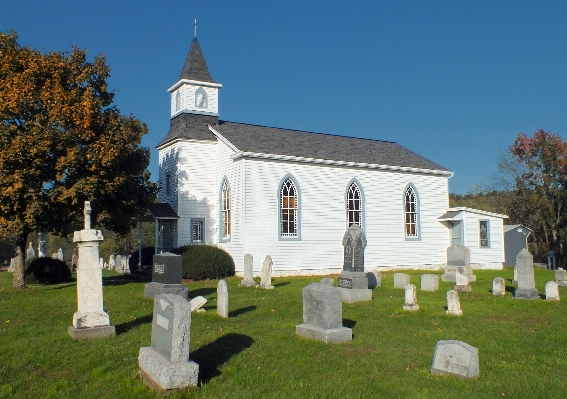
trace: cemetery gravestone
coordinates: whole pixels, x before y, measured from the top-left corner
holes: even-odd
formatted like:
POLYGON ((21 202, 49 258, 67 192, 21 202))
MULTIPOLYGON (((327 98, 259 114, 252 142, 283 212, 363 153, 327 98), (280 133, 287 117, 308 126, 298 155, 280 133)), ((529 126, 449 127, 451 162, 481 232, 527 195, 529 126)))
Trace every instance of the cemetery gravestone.
POLYGON ((10 261, 10 265, 8 269, 8 272, 13 272, 11 273, 15 272, 15 258, 11 258, 10 261))
POLYGON ((548 281, 545 286, 545 290, 546 300, 551 301, 558 301, 560 300, 558 284, 554 281, 548 281))
POLYGON ((263 266, 261 280, 260 284, 256 287, 259 287, 265 289, 274 289, 274 287, 271 283, 273 263, 270 255, 267 255, 263 263, 263 266))
POLYGON ((115 255, 111 254, 109 258, 109 268, 112 270, 114 270, 116 266, 116 264, 115 255))
POLYGON ((250 254, 245 254, 244 257, 244 277, 239 285, 239 287, 254 287, 257 285, 256 284, 253 278, 253 256, 250 254))
POLYGON ((451 290, 447 292, 447 307, 446 314, 449 315, 461 316, 462 315, 462 311, 460 307, 460 303, 459 299, 458 292, 454 290, 451 290))
POLYGON ((412 284, 408 284, 405 288, 405 303, 403 307, 404 310, 413 311, 419 310, 419 307, 417 303, 416 294, 416 287, 412 284))
POLYGON ((476 281, 476 277, 473 273, 470 264, 470 252, 469 248, 463 245, 458 244, 454 244, 447 248, 447 264, 444 270, 444 273, 441 278, 442 281, 450 281, 455 282, 455 272, 460 265, 465 267, 467 277, 470 283, 476 281))
POLYGON ((425 274, 421 275, 421 290, 424 291, 437 291, 439 287, 439 276, 435 274, 425 274))
POLYGON ((514 265, 514 269, 513 270, 514 272, 512 284, 517 284, 518 278, 518 272, 517 265, 514 265))
POLYGON ((535 287, 535 281, 533 267, 533 256, 524 247, 516 257, 516 262, 518 273, 518 282, 514 297, 520 299, 526 299, 535 300, 540 299, 537 289, 535 287))
POLYGON ((111 336, 115 336, 115 327, 109 323, 109 315, 103 310, 103 299, 102 270, 99 263, 99 247, 103 237, 100 230, 91 229, 90 222, 90 215, 91 209, 89 201, 85 201, 85 228, 80 231, 75 231, 73 241, 78 245, 79 261, 77 272, 77 288, 78 310, 73 316, 73 325, 67 329, 73 339, 87 339, 111 336))
POLYGON ((38 257, 46 257, 46 240, 44 234, 41 232, 40 231, 38 238, 38 257))
POLYGON ((228 289, 226 281, 223 279, 221 279, 218 284, 217 291, 217 313, 220 317, 227 318, 229 317, 228 306, 228 289))
POLYGON ((368 280, 368 288, 371 289, 381 286, 381 275, 379 271, 374 270, 369 272, 368 273, 367 271, 366 276, 368 280))
POLYGON ((57 259, 62 260, 60 261, 64 261, 64 253, 62 248, 59 248, 58 252, 57 253, 57 259))
POLYGON ((123 272, 122 267, 123 267, 122 260, 122 255, 116 255, 115 258, 115 266, 114 270, 121 273, 123 272))
POLYGON ((206 312, 204 311, 206 310, 201 308, 206 304, 207 300, 207 299, 202 296, 198 296, 194 298, 189 302, 190 306, 190 311, 192 312, 194 311, 199 312, 206 312))
POLYGON ((168 252, 159 254, 153 256, 152 277, 152 282, 145 285, 144 296, 153 298, 157 295, 162 294, 174 294, 179 295, 186 299, 188 298, 188 288, 182 284, 182 275, 183 269, 181 256, 168 252))
POLYGON ((179 295, 167 294, 156 295, 154 302, 154 309, 152 325, 151 347, 140 347, 139 360, 140 374, 149 385, 165 390, 176 389, 197 385, 199 366, 189 359, 191 315, 189 303, 179 295))
POLYGON ((325 284, 330 286, 334 286, 334 279, 332 278, 323 278, 320 280, 320 284, 325 284))
POLYGON ((72 257, 72 271, 75 271, 78 267, 78 260, 79 262, 78 254, 75 249, 73 254, 72 257))
POLYGON ((492 290, 493 296, 504 296, 505 294, 505 282, 504 278, 500 277, 495 277, 493 280, 493 288, 492 290))
POLYGON ((446 374, 455 375, 464 378, 474 378, 479 376, 479 366, 478 349, 464 342, 456 340, 440 340, 437 343, 431 368, 431 374, 446 374))
POLYGON ((566 270, 561 268, 557 268, 555 271, 555 274, 556 282, 559 286, 566 287, 567 287, 567 272, 566 270))
POLYGON ((410 277, 408 274, 402 273, 395 273, 394 276, 394 288, 399 289, 405 289, 405 288, 409 283, 410 285, 410 277))
POLYGON ((303 288, 302 292, 303 304, 303 324, 296 325, 296 334, 301 337, 324 341, 326 343, 343 342, 352 340, 352 329, 342 326, 342 296, 339 288, 331 286, 324 282, 322 283, 313 283, 303 288))
POLYGON ((369 287, 368 279, 364 270, 364 251, 367 244, 366 237, 361 227, 355 224, 348 228, 343 237, 342 243, 343 245, 343 269, 338 279, 338 286, 344 302, 353 303, 363 301, 367 301, 372 299, 372 291, 369 287))
POLYGON ((33 248, 33 243, 31 242, 30 241, 28 249, 26 251, 26 259, 28 260, 36 257, 36 254, 34 249, 33 248))
POLYGON ((469 281, 467 277, 465 267, 463 266, 459 266, 455 274, 455 279, 456 283, 454 287, 454 290, 458 292, 471 292, 472 290, 471 286, 469 285, 469 281))

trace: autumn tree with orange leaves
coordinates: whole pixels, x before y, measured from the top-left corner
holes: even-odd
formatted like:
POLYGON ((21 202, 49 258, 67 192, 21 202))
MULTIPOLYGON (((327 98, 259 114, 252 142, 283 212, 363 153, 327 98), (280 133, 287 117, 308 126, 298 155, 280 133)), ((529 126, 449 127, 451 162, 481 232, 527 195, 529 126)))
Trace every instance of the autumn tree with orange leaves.
MULTIPOLYGON (((127 234, 136 222, 136 216, 143 213, 154 200, 157 188, 149 179, 151 174, 147 171, 150 154, 148 148, 140 147, 142 136, 148 132, 147 126, 132 115, 124 117, 113 103, 114 94, 106 84, 111 72, 103 55, 95 56, 92 62, 87 62, 87 51, 73 47, 70 53, 50 52, 46 54, 18 44, 17 33, 0 33, 0 236, 18 237, 17 245, 25 255, 27 235, 35 230, 63 235, 82 228, 84 200, 91 201, 93 226, 99 224, 119 234, 127 234)), ((23 258, 14 277, 14 287, 23 287, 23 258)))
POLYGON ((521 132, 509 148, 509 156, 500 160, 499 169, 511 177, 511 187, 516 195, 510 207, 510 217, 532 229, 533 250, 539 252, 539 260, 545 260, 546 252, 553 249, 558 260, 558 265, 564 267, 567 257, 567 141, 563 140, 559 135, 539 129, 531 137, 521 132))

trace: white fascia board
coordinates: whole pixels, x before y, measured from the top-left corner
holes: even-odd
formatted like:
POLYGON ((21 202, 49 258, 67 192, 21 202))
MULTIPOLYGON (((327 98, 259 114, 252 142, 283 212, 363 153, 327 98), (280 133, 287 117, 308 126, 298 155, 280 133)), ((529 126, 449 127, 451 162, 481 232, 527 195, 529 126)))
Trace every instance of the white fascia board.
POLYGON ((205 144, 216 144, 216 142, 208 140, 200 140, 181 138, 176 138, 161 144, 155 147, 157 150, 161 150, 178 143, 183 142, 189 142, 205 144))
POLYGON ((237 154, 234 156, 238 156, 239 153, 240 155, 240 151, 227 139, 223 136, 210 125, 208 125, 209 130, 220 140, 232 150, 237 154))
POLYGON ((385 170, 399 172, 413 173, 435 175, 445 176, 449 178, 453 176, 453 172, 429 169, 423 169, 419 168, 385 165, 362 163, 321 159, 272 154, 248 152, 238 152, 233 158, 235 161, 241 158, 251 158, 281 161, 295 162, 316 164, 320 165, 339 166, 372 169, 385 170))
POLYGON ((507 219, 508 217, 507 215, 490 212, 476 209, 464 207, 456 207, 452 208, 447 208, 447 211, 461 211, 478 214, 486 216, 494 217, 502 219, 507 219))
POLYGON ((217 83, 207 82, 184 79, 181 79, 174 85, 168 89, 168 92, 172 92, 179 87, 184 84, 191 84, 201 86, 205 86, 217 88, 221 88, 223 84, 217 83))

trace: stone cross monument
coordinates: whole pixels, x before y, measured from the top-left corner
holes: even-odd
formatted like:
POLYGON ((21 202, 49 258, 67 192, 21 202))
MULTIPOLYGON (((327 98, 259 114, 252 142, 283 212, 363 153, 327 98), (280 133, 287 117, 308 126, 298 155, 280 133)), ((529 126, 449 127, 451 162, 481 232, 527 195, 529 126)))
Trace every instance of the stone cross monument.
POLYGON ((110 324, 109 316, 103 309, 102 271, 99 260, 99 247, 103 237, 100 230, 91 229, 91 209, 90 202, 86 200, 84 213, 85 217, 85 228, 80 231, 75 231, 73 241, 77 244, 79 256, 77 272, 77 288, 78 310, 73 316, 73 325, 67 330, 73 339, 84 339, 115 336, 115 327, 110 324))

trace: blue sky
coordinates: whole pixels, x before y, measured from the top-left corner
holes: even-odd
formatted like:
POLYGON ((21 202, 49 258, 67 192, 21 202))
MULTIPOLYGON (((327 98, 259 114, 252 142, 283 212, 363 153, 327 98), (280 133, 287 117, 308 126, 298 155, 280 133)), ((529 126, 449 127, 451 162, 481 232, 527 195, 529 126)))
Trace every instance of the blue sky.
POLYGON ((197 36, 213 78, 221 84, 219 107, 222 120, 381 140, 394 141, 455 172, 449 183, 450 192, 464 194, 479 184, 490 185, 499 158, 520 131, 530 134, 540 128, 565 136, 567 132, 566 94, 567 90, 567 1, 335 1, 313 0, 291 1, 249 1, 97 0, 59 1, 0 0, 0 31, 17 30, 20 43, 42 51, 70 51, 72 44, 88 49, 91 58, 96 54, 106 54, 111 71, 110 87, 118 91, 114 101, 124 115, 132 113, 148 125, 149 133, 142 142, 153 150, 150 168, 154 182, 158 177, 156 145, 166 136, 169 126, 170 95, 166 90, 177 81, 192 40, 194 18, 198 20, 197 36))

